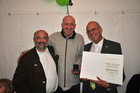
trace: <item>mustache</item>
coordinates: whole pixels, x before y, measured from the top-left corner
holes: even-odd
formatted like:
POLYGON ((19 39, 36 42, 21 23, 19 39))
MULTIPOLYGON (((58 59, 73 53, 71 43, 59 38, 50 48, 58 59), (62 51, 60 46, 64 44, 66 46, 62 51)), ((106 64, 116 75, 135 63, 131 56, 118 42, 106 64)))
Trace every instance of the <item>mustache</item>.
POLYGON ((44 42, 39 42, 36 44, 47 44, 44 42))
POLYGON ((72 30, 72 28, 66 28, 66 30, 72 30))

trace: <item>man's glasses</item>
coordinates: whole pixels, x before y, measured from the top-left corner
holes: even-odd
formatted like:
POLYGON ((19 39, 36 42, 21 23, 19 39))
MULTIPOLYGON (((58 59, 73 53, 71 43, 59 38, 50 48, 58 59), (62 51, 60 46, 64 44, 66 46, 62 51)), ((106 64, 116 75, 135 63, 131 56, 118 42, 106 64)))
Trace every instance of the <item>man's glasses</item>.
POLYGON ((87 34, 88 33, 92 32, 98 29, 99 28, 101 27, 99 26, 96 28, 92 28, 91 30, 87 30, 87 34))

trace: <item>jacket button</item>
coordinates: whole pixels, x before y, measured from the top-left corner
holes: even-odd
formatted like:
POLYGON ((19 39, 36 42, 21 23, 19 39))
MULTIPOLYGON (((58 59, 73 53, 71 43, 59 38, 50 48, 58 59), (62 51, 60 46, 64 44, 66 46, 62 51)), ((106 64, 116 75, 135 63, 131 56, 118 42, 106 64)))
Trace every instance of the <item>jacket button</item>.
POLYGON ((39 65, 35 64, 33 65, 36 67, 39 65))
POLYGON ((45 84, 45 81, 41 82, 44 84, 45 84))

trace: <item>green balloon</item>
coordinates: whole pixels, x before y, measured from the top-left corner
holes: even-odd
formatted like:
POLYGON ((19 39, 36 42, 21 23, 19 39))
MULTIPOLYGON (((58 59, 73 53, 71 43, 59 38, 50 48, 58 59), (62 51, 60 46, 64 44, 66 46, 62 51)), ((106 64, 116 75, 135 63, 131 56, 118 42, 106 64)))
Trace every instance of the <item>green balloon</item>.
POLYGON ((69 2, 69 0, 56 0, 57 4, 61 6, 66 6, 69 2))

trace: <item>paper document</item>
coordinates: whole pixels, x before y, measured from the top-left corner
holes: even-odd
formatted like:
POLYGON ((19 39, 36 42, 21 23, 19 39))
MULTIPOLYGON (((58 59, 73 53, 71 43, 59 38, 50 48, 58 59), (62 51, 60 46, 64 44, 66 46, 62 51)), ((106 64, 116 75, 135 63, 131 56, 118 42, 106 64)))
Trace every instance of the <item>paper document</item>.
POLYGON ((97 80, 97 76, 101 78, 101 79, 106 81, 110 83, 112 83, 122 85, 123 79, 123 67, 124 55, 110 54, 105 54, 90 52, 83 52, 82 64, 81 67, 80 78, 86 78, 94 80, 97 80))

